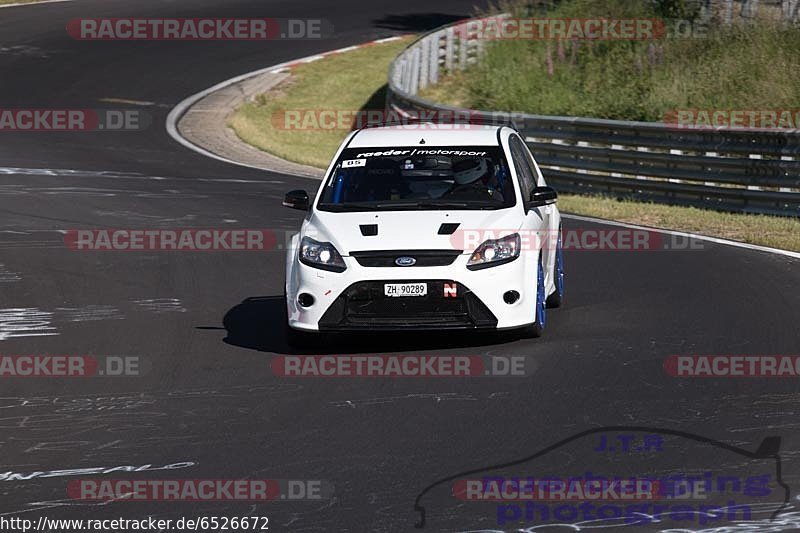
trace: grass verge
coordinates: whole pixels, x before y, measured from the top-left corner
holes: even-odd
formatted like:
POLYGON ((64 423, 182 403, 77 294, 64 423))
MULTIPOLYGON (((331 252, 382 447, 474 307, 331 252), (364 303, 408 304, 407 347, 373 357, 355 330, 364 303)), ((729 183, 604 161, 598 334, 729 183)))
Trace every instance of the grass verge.
POLYGON ((281 84, 269 93, 258 96, 255 102, 247 103, 237 109, 229 124, 241 139, 252 145, 285 159, 325 169, 349 130, 349 122, 336 120, 333 128, 326 129, 325 125, 330 123, 318 113, 339 110, 349 112, 364 109, 384 109, 388 64, 411 42, 410 38, 369 46, 344 53, 331 55, 323 59, 293 68, 290 80, 281 84), (287 129, 287 113, 297 113, 302 117, 296 129, 288 118, 291 129, 287 129))
MULTIPOLYGON (((378 109, 383 107, 387 68, 392 59, 407 44, 408 40, 369 47, 333 56, 295 68, 290 79, 270 93, 260 96, 256 102, 243 105, 235 114, 230 124, 242 139, 259 148, 289 160, 318 167, 325 168, 348 131, 340 129, 327 131, 309 130, 288 130, 274 127, 273 115, 287 109, 378 109)), ((800 251, 800 220, 790 218, 722 213, 710 210, 617 200, 609 198, 571 195, 560 195, 559 206, 563 212, 661 228, 697 233, 749 243, 796 251, 800 251)))

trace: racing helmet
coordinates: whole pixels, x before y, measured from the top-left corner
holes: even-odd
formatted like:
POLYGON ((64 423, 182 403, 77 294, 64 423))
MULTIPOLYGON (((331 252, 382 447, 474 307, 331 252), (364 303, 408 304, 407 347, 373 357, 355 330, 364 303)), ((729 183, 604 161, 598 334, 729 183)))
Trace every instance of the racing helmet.
POLYGON ((489 167, 485 158, 477 158, 475 159, 467 159, 460 161, 453 165, 454 176, 455 182, 459 185, 465 185, 473 183, 484 176, 488 173, 489 167))

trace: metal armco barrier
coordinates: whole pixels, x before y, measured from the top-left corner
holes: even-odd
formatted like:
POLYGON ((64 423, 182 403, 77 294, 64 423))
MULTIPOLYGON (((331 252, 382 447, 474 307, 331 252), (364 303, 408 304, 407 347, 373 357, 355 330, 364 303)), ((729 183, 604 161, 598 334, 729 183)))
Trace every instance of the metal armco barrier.
POLYGON ((389 71, 387 109, 400 115, 439 116, 449 114, 496 119, 498 115, 512 118, 540 164, 546 180, 560 191, 583 194, 599 194, 617 197, 730 211, 800 217, 800 130, 685 129, 673 124, 610 120, 468 110, 429 101, 418 96, 419 90, 436 83, 442 73, 462 68, 478 60, 485 44, 471 32, 467 22, 463 21, 427 33, 414 42, 393 61, 389 71))

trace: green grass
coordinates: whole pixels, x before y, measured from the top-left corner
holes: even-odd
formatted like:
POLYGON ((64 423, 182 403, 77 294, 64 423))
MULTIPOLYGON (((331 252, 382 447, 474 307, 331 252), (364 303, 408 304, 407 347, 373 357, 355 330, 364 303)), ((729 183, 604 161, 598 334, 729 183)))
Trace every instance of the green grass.
MULTIPOLYGON (((269 94, 261 95, 252 103, 248 103, 240 107, 230 121, 230 125, 241 139, 261 149, 288 160, 322 168, 326 167, 344 137, 350 132, 346 129, 283 129, 274 126, 283 124, 283 112, 287 110, 336 110, 353 111, 361 109, 383 109, 385 102, 385 89, 389 63, 409 44, 410 38, 367 47, 341 54, 337 54, 293 69, 290 81, 281 85, 269 94)), ((303 114, 304 117, 318 117, 316 114, 303 114)))
MULTIPOLYGON (((575 42, 532 40, 497 41, 489 45, 483 61, 463 71, 444 78, 440 84, 423 92, 422 97, 471 108, 627 120, 659 121, 672 109, 794 109, 800 106, 800 29, 781 27, 765 18, 750 26, 736 25, 724 30, 710 26, 706 38, 664 38, 653 43, 642 41, 611 41, 575 42)), ((657 18, 661 15, 647 2, 628 0, 569 0, 544 16, 556 18, 589 18, 603 16, 615 18, 657 18)))

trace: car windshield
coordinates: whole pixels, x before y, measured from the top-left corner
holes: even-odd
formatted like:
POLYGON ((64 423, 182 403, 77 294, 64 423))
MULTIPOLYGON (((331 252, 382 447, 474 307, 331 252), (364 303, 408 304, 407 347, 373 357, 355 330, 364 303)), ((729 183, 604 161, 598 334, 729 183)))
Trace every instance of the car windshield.
POLYGON ((326 211, 342 211, 446 209, 502 209, 515 205, 514 187, 503 152, 498 146, 451 147, 350 148, 343 151, 327 180, 317 208, 326 211))

